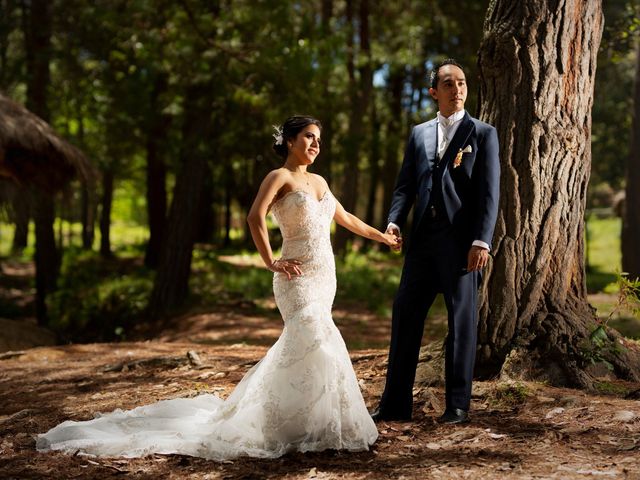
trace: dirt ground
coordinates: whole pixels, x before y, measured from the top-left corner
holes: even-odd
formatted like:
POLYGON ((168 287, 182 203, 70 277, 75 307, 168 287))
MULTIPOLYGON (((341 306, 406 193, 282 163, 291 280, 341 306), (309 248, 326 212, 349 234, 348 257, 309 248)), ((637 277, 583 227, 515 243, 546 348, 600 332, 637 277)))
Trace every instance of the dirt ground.
MULTIPOLYGON (((388 422, 378 423, 379 437, 369 452, 355 453, 332 451, 309 454, 290 454, 276 460, 241 459, 222 463, 180 455, 156 455, 139 459, 101 458, 55 453, 40 453, 35 450, 35 436, 67 419, 82 420, 118 408, 127 409, 164 399, 193 396, 206 392, 226 397, 250 367, 258 361, 279 336, 283 324, 268 299, 258 306, 241 303, 221 305, 212 311, 193 312, 173 320, 165 329, 154 333, 154 340, 125 343, 47 346, 0 354, 0 478, 54 478, 109 479, 114 478, 231 479, 555 479, 611 478, 640 479, 640 401, 624 398, 626 392, 637 390, 640 386, 604 380, 599 394, 527 382, 479 381, 474 384, 471 423, 463 426, 445 426, 435 423, 443 408, 444 393, 441 386, 415 388, 414 420, 408 423, 388 422), (189 351, 195 351, 201 362, 187 361, 189 351)), ((380 340, 389 338, 389 321, 354 305, 337 305, 333 316, 346 341, 368 407, 373 410, 383 389, 387 348, 380 340)), ((0 292, 5 297, 15 294, 16 303, 24 293, 23 285, 17 284, 0 292)), ((439 333, 444 319, 432 318, 427 337, 439 333)), ((15 320, 5 320, 0 337, 7 334, 12 322, 24 330, 15 320)))
MULTIPOLYGON (((471 423, 464 426, 441 426, 434 421, 440 413, 443 391, 438 387, 416 389, 415 419, 411 423, 388 422, 379 424, 379 439, 369 452, 353 453, 332 451, 310 454, 291 454, 276 460, 243 459, 221 463, 179 455, 158 455, 137 459, 100 458, 36 452, 34 436, 65 420, 92 418, 95 413, 128 408, 161 400, 207 392, 226 397, 248 369, 265 354, 267 347, 236 344, 227 346, 155 341, 131 343, 75 345, 33 348, 15 356, 5 355, 0 361, 0 478, 101 478, 287 479, 472 478, 503 479, 549 478, 640 478, 640 403, 613 395, 600 395, 524 382, 508 389, 502 381, 475 382, 471 423), (196 367, 186 361, 188 351, 196 351, 202 363, 196 367)), ((386 353, 385 349, 352 351, 352 358, 368 407, 374 407, 383 387, 386 353)))

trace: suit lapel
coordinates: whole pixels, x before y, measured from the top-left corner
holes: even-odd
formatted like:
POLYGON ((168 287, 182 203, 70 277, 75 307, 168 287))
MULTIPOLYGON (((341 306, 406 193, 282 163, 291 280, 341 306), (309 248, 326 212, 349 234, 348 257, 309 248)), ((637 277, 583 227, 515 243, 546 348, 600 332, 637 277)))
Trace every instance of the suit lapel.
POLYGON ((437 120, 431 120, 425 125, 424 140, 423 138, 424 143, 425 151, 427 155, 427 167, 432 169, 435 162, 436 155, 437 151, 437 120))

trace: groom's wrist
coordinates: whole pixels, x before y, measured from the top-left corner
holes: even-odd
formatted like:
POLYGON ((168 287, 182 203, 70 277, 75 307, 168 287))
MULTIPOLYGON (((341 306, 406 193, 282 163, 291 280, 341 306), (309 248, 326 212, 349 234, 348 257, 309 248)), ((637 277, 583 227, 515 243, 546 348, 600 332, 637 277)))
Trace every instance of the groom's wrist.
POLYGON ((486 242, 479 240, 475 240, 474 242, 473 240, 472 246, 475 246, 480 247, 486 250, 490 251, 490 247, 486 242))

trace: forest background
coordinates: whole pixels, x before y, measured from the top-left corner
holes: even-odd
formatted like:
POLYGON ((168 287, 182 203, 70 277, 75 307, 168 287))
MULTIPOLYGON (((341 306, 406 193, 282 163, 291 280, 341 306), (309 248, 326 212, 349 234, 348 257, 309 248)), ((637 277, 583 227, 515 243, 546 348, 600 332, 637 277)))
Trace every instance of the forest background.
MULTIPOLYGON (((429 96, 427 78, 432 65, 450 56, 465 64, 470 87, 467 110, 477 115, 479 82, 478 53, 488 1, 402 1, 396 2, 310 1, 116 1, 90 2, 77 0, 54 2, 1 0, 0 5, 0 91, 43 117, 65 138, 80 148, 97 170, 88 182, 76 181, 55 195, 51 220, 55 235, 47 270, 50 274, 41 303, 6 291, 0 300, 0 318, 36 317, 62 341, 104 341, 142 337, 165 318, 179 316, 190 310, 247 303, 258 309, 270 295, 271 274, 259 266, 244 219, 262 177, 281 163, 271 150, 273 127, 293 113, 310 113, 323 121, 323 150, 312 170, 324 176, 345 208, 382 229, 409 128, 434 116, 436 107, 429 96), (172 245, 174 254, 157 274, 163 244, 172 245)), ((621 213, 631 141, 639 5, 632 1, 614 0, 603 2, 605 26, 600 47, 593 104, 592 165, 587 198, 587 286, 599 315, 632 339, 640 336, 638 322, 631 311, 617 308, 617 275, 622 271, 620 249, 621 213)), ((401 258, 352 237, 338 228, 333 239, 340 266, 338 301, 386 318, 399 278, 401 258)), ((4 181, 1 192, 0 254, 6 260, 27 262, 34 254, 33 216, 38 202, 29 188, 4 181)), ((279 243, 277 227, 271 223, 274 247, 279 243)), ((25 289, 33 295, 31 279, 25 289)))
MULTIPOLYGON (((0 0, 0 176, 0 205, 0 470, 11 477, 60 478, 60 472, 79 478, 109 478, 126 474, 171 478, 519 478, 631 477, 640 475, 636 452, 640 447, 640 324, 636 276, 640 276, 640 6, 636 0, 493 0, 489 1, 255 0, 0 0), (451 56, 465 65, 469 85, 468 112, 497 126, 502 155, 501 207, 494 239, 494 253, 480 297, 479 344, 470 425, 450 430, 433 421, 443 411, 442 344, 448 318, 440 299, 429 314, 414 395, 414 423, 379 425, 380 438, 368 453, 290 454, 276 461, 239 460, 227 465, 180 456, 89 460, 79 455, 34 454, 34 435, 68 419, 204 392, 226 396, 279 335, 283 324, 272 298, 272 276, 255 253, 244 219, 263 176, 282 162, 271 151, 273 128, 293 113, 308 113, 322 119, 323 149, 312 170, 324 176, 344 207, 381 229, 410 127, 434 116, 436 107, 428 94, 427 76, 434 63, 451 56), (69 167, 45 141, 35 150, 20 149, 30 129, 12 130, 14 102, 24 104, 85 154, 70 163, 82 167, 76 180, 57 190, 69 167)), ((347 343, 367 407, 375 408, 384 384, 392 299, 399 282, 402 257, 336 229, 333 236, 339 287, 332 315, 347 343)), ((269 221, 273 247, 281 242, 276 224, 269 221)))

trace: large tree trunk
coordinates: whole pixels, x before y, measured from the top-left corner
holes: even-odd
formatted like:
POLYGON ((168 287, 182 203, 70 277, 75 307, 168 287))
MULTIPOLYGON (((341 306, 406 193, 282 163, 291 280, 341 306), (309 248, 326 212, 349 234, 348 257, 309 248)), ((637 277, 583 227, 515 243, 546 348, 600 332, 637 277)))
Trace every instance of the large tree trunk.
MULTIPOLYGON (((347 0, 346 5, 348 22, 352 27, 355 23, 359 23, 360 54, 362 58, 360 59, 361 67, 359 68, 360 78, 356 78, 356 62, 353 35, 349 34, 347 38, 349 82, 350 97, 352 102, 350 110, 348 135, 345 141, 345 167, 341 192, 341 201, 344 207, 348 212, 355 213, 358 195, 360 149, 364 135, 365 117, 371 97, 373 72, 370 54, 369 15, 369 0, 360 0, 359 22, 355 22, 353 16, 353 0, 347 0)), ((344 228, 338 228, 335 237, 335 247, 336 251, 343 253, 352 234, 344 228)))
POLYGON ((149 307, 149 313, 152 318, 163 318, 172 309, 181 305, 187 297, 193 247, 197 223, 199 202, 205 169, 207 147, 206 143, 210 137, 211 116, 209 99, 211 92, 211 85, 196 85, 190 87, 186 93, 184 109, 185 113, 181 157, 181 169, 177 176, 167 226, 167 231, 154 284, 149 307))
MULTIPOLYGON (((50 80, 49 63, 51 54, 50 47, 51 27, 51 3, 46 0, 32 0, 29 5, 23 4, 23 11, 27 73, 27 108, 44 120, 48 122, 50 117, 47 99, 50 80)), ((36 238, 35 262, 36 266, 36 312, 38 321, 42 326, 47 323, 46 300, 46 294, 55 290, 59 269, 59 255, 56 248, 53 228, 55 212, 53 199, 51 195, 41 192, 36 192, 34 196, 34 214, 36 238)))
POLYGON ((501 149, 501 205, 492 250, 495 262, 485 273, 489 281, 483 284, 479 328, 478 373, 494 374, 499 371, 545 378, 552 383, 588 387, 594 384, 590 365, 608 361, 621 377, 639 380, 638 353, 620 348, 617 332, 599 329, 594 311, 587 301, 584 264, 584 212, 590 168, 591 112, 597 52, 603 25, 601 1, 497 0, 489 8, 485 25, 485 36, 480 49, 481 93, 481 118, 497 127, 501 149))
POLYGON ((626 186, 625 209, 623 220, 622 237, 622 267, 632 280, 640 277, 640 149, 640 39, 637 44, 636 57, 636 67, 631 138, 626 178, 626 186))
POLYGON ((159 99, 160 95, 166 90, 167 80, 165 75, 159 74, 156 80, 150 98, 150 105, 151 119, 149 127, 146 147, 147 153, 146 171, 147 175, 147 190, 146 194, 148 219, 150 235, 145 254, 145 265, 150 268, 156 268, 158 265, 163 237, 165 232, 167 203, 166 186, 166 166, 162 153, 161 142, 166 136, 170 118, 162 114, 159 99))

